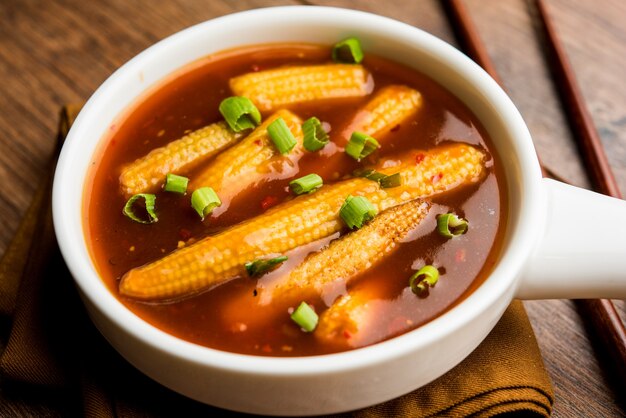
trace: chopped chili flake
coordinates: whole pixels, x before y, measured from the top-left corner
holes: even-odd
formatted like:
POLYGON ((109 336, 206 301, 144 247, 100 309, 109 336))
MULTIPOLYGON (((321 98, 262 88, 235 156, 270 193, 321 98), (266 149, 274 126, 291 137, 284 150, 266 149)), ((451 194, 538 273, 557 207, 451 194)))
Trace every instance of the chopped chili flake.
POLYGON ((353 336, 346 330, 344 330, 343 333, 344 338, 349 339, 353 336))
POLYGON ((254 141, 254 144, 258 146, 262 146, 262 141, 259 139, 258 139, 254 141))
POLYGON ((192 232, 184 228, 181 228, 179 231, 179 235, 181 239, 186 241, 192 237, 192 232))
POLYGON ((279 199, 275 196, 271 195, 267 195, 261 202, 261 207, 264 211, 271 207, 277 204, 279 199))
POLYGON ((455 255, 455 261, 458 262, 465 262, 466 260, 466 250, 464 248, 457 250, 457 251, 455 255))
POLYGON ((251 69, 253 72, 257 72, 261 69, 260 68, 257 64, 253 64, 251 67, 251 69))
POLYGON ((395 132, 399 130, 400 128, 400 124, 398 124, 394 126, 390 131, 391 132, 395 132))
POLYGON ((262 351, 267 353, 271 353, 272 351, 272 349, 270 345, 268 344, 264 344, 262 348, 262 351))
POLYGON ((422 153, 416 155, 415 160, 416 164, 420 164, 425 158, 425 155, 422 153))
POLYGON ((442 178, 443 177, 443 173, 440 172, 435 175, 433 175, 430 179, 431 183, 435 184, 439 182, 442 178))

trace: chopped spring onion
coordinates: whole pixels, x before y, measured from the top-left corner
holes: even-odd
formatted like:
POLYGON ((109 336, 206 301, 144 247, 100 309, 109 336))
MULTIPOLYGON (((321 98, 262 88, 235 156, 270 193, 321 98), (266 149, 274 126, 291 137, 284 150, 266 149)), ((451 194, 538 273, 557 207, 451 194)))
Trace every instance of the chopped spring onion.
POLYGON ((359 63, 363 60, 364 56, 360 43, 360 41, 356 38, 352 37, 344 40, 334 45, 332 52, 332 57, 333 61, 337 62, 350 63, 359 63))
POLYGON ((246 262, 244 266, 245 266, 247 272, 250 277, 257 277, 262 275, 271 270, 288 259, 288 256, 280 256, 270 259, 258 259, 250 262, 246 262))
POLYGON ((429 288, 434 286, 437 282, 439 278, 439 273, 438 269, 431 265, 426 265, 420 269, 410 277, 409 281, 409 285, 411 289, 416 295, 420 295, 427 294, 429 288))
POLYGON ((401 185, 401 178, 400 173, 396 173, 391 175, 386 176, 379 181, 380 184, 382 188, 390 188, 397 187, 401 185))
POLYGON ((377 214, 377 210, 364 196, 355 196, 349 195, 343 204, 340 209, 340 216, 350 229, 361 228, 363 224, 372 219, 377 214))
POLYGON ((370 136, 360 132, 354 132, 345 148, 345 152, 352 157, 358 161, 359 160, 367 156, 381 146, 376 139, 370 136))
POLYGON ((224 99, 219 106, 219 110, 232 130, 237 132, 256 127, 261 121, 261 115, 259 111, 252 102, 248 98, 239 96, 234 96, 224 99))
POLYGON ((298 325, 306 332, 312 332, 317 326, 319 317, 310 305, 303 301, 295 310, 291 315, 291 319, 298 325))
POLYGON ((313 173, 294 180, 289 183, 289 186, 296 195, 300 195, 305 193, 309 193, 313 192, 319 188, 323 185, 323 179, 318 175, 313 173))
POLYGON ((380 179, 381 180, 386 177, 386 175, 375 170, 371 169, 358 169, 353 172, 353 176, 359 177, 363 177, 373 181, 380 182, 380 179))
POLYGON ((304 122, 302 126, 303 134, 304 138, 303 143, 304 148, 308 151, 314 152, 322 148, 329 142, 329 138, 327 133, 323 128, 320 121, 315 117, 311 117, 304 122))
POLYGON ((439 233, 443 236, 447 238, 451 238, 459 236, 467 232, 469 223, 466 219, 460 218, 455 214, 451 213, 441 214, 437 216, 437 228, 439 233))
POLYGON ((210 187, 204 187, 197 189, 192 193, 191 200, 191 204, 192 206, 200 216, 203 219, 213 211, 216 207, 221 206, 222 203, 215 191, 210 187))
POLYGON ((267 131, 270 137, 278 150, 282 154, 286 154, 290 152, 295 146, 297 142, 287 125, 283 118, 278 118, 267 126, 267 131))
POLYGON ((178 193, 183 194, 186 192, 189 179, 183 176, 179 176, 171 173, 167 173, 164 187, 164 191, 178 193))
POLYGON ((355 170, 353 173, 354 176, 367 178, 367 179, 378 182, 382 188, 388 188, 397 187, 401 185, 401 178, 399 173, 388 175, 378 172, 372 169, 363 169, 359 170, 355 170))
POLYGON ((156 196, 153 194, 135 194, 129 198, 125 205, 123 209, 123 214, 131 219, 136 222, 144 224, 149 224, 157 222, 158 218, 155 212, 155 206, 156 196), (133 210, 133 206, 138 199, 143 198, 145 202, 145 209, 148 215, 149 219, 142 219, 135 214, 133 210))

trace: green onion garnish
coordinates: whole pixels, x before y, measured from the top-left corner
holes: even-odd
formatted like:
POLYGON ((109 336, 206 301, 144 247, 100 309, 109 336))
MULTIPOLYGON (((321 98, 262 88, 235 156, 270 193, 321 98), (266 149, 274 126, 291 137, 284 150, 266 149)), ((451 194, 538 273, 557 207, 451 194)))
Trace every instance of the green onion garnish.
POLYGON ((443 236, 447 238, 451 238, 459 236, 467 232, 468 228, 468 221, 462 218, 459 218, 456 214, 450 213, 445 214, 437 215, 437 228, 439 233, 443 236))
POLYGON ((155 206, 156 196, 153 194, 136 194, 129 198, 125 205, 123 209, 123 214, 133 220, 139 223, 145 224, 149 224, 157 222, 158 218, 155 212, 155 206), (145 202, 145 209, 148 215, 149 219, 142 219, 135 214, 133 210, 133 206, 138 199, 143 198, 145 202))
POLYGON ((351 137, 345 149, 346 153, 358 161, 359 160, 367 156, 381 146, 376 139, 363 133, 359 132, 354 132, 351 137))
POLYGON ((394 173, 396 174, 389 175, 379 180, 379 182, 382 188, 390 188, 397 187, 401 185, 401 178, 400 173, 394 173))
POLYGON ((353 176, 359 177, 363 177, 373 181, 380 182, 383 178, 387 177, 386 175, 375 170, 371 169, 358 169, 353 172, 353 176))
POLYGON ((350 229, 361 228, 363 224, 372 219, 377 213, 376 209, 364 196, 355 196, 349 195, 343 204, 340 209, 340 216, 350 229))
POLYGON ((261 121, 261 115, 259 111, 251 101, 247 97, 233 96, 225 99, 219 104, 219 110, 232 130, 237 132, 256 127, 261 121))
POLYGON ((260 276, 273 269, 278 265, 282 263, 289 258, 286 256, 281 256, 270 259, 258 259, 250 262, 246 262, 244 265, 247 272, 250 277, 256 277, 260 276))
POLYGON ((420 269, 410 277, 409 281, 409 285, 412 291, 417 295, 422 295, 427 292, 429 288, 434 286, 437 282, 439 278, 439 273, 438 269, 431 265, 426 265, 420 269))
POLYGON ((204 187, 197 189, 192 193, 191 200, 191 204, 192 206, 200 216, 203 220, 208 215, 217 207, 221 205, 222 203, 215 191, 210 187, 204 187))
POLYGON ((303 140, 303 145, 306 150, 313 152, 318 150, 322 148, 329 142, 329 138, 327 133, 323 128, 320 121, 315 117, 311 117, 303 123, 302 127, 304 139, 303 140))
POLYGON ((164 191, 177 193, 184 194, 186 191, 189 179, 183 176, 179 176, 171 173, 167 173, 164 187, 164 191))
POLYGON ((396 187, 401 185, 401 178, 399 173, 388 175, 378 172, 372 169, 358 169, 353 171, 353 175, 357 177, 363 177, 368 179, 374 181, 378 182, 382 188, 389 188, 396 187))
POLYGON ((312 332, 316 328, 318 321, 318 316, 310 305, 303 301, 295 310, 291 315, 291 319, 297 324, 306 332, 312 332))
POLYGON ((363 59, 364 55, 359 41, 357 38, 352 37, 344 40, 334 45, 332 52, 332 57, 333 61, 337 62, 350 63, 360 63, 363 59))
POLYGON ((318 175, 313 173, 294 180, 289 183, 290 188, 296 195, 300 195, 305 193, 309 193, 313 192, 319 188, 323 185, 323 179, 318 175))
POLYGON ((292 133, 283 119, 279 117, 267 126, 267 130, 268 134, 272 140, 278 150, 282 154, 286 154, 292 150, 296 146, 297 142, 292 133))

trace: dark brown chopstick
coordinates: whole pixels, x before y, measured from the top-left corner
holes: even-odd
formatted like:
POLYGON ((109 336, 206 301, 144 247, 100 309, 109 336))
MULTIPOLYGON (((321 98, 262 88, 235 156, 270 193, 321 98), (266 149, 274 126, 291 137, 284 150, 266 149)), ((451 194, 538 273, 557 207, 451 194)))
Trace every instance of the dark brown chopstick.
MULTIPOLYGON (((580 149, 582 158, 586 165, 588 174, 596 191, 617 198, 623 198, 609 164, 606 154, 592 119, 585 105, 573 71, 564 50, 557 36, 555 28, 548 13, 545 3, 541 0, 537 0, 537 6, 546 37, 546 44, 550 58, 551 66, 561 99, 564 103, 569 122, 580 149)), ((580 307, 588 315, 592 315, 594 329, 603 341, 603 345, 611 355, 614 365, 618 367, 622 378, 626 377, 626 330, 612 302, 608 300, 600 300, 594 301, 586 300, 581 302, 580 307)))
MULTIPOLYGON (((557 78, 563 100, 570 116, 570 122, 575 133, 580 133, 579 139, 584 158, 590 169, 590 175, 596 190, 614 197, 620 197, 620 193, 591 119, 587 111, 564 53, 556 38, 555 33, 542 2, 538 1, 541 14, 549 39, 549 48, 553 51, 557 78)), ((602 299, 600 300, 580 300, 576 302, 602 341, 604 349, 609 353, 614 364, 618 369, 622 377, 626 377, 626 330, 611 300, 602 299)), ((462 49, 491 75, 500 85, 504 87, 469 15, 462 0, 443 0, 442 2, 462 49)), ((548 171, 542 167, 543 175, 548 177, 548 171)))
POLYGON ((565 108, 574 136, 577 140, 580 147, 582 157, 587 166, 588 173, 596 191, 617 198, 622 198, 619 188, 609 164, 602 144, 577 84, 575 76, 564 50, 556 34, 555 28, 551 20, 544 2, 537 0, 537 6, 546 36, 546 44, 550 58, 551 66, 561 99, 565 102, 565 108))
POLYGON ((452 28, 455 32, 455 36, 460 45, 461 49, 487 72, 503 89, 504 85, 497 72, 494 65, 489 56, 485 46, 481 40, 475 27, 463 2, 452 0, 449 1, 443 0, 442 3, 452 23, 452 28))

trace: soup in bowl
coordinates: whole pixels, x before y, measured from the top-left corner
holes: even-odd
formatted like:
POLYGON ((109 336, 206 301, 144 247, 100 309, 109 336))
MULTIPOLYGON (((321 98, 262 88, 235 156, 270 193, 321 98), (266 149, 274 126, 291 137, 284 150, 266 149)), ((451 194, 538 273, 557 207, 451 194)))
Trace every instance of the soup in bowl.
POLYGON ((361 63, 333 62, 331 46, 300 44, 267 44, 230 50, 207 57, 156 88, 115 122, 92 166, 85 201, 87 239, 96 268, 118 300, 149 323, 179 338, 212 348, 245 354, 280 356, 320 355, 368 345, 413 329, 448 309, 488 275, 498 252, 497 236, 503 236, 501 218, 504 181, 498 159, 491 156, 489 140, 476 117, 455 97, 419 72, 367 53, 361 63), (219 110, 240 100, 262 116, 245 128, 231 127, 219 110), (375 213, 355 226, 346 217, 349 196, 371 206, 375 213), (193 209, 194 198, 207 189, 215 193, 220 203, 206 213, 193 209), (271 128, 283 121, 293 141, 292 148, 281 153, 271 128), (316 322, 303 332, 290 316, 300 303, 316 322), (370 154, 360 156, 350 151, 361 133, 377 142, 370 154), (145 198, 154 200, 156 220, 145 212, 145 198), (132 204, 125 214, 122 210, 130 199, 143 199, 143 206, 132 204), (182 182, 180 190, 169 190, 175 178, 182 182), (251 82, 256 92, 238 85, 251 82), (346 85, 354 81, 356 88, 347 91, 346 85))
MULTIPOLYGON (((122 67, 90 98, 67 138, 55 178, 53 210, 59 243, 93 322, 114 347, 137 368, 168 387, 199 401, 245 412, 304 415, 347 411, 393 398, 434 380, 466 357, 489 332, 514 296, 537 297, 591 296, 626 293, 625 286, 611 282, 592 284, 582 278, 562 286, 541 256, 556 246, 539 240, 546 224, 548 237, 569 219, 550 222, 546 202, 558 194, 574 200, 580 191, 553 183, 542 183, 529 134, 512 102, 482 70, 452 47, 415 28, 381 17, 355 11, 313 7, 280 7, 230 15, 192 27, 153 46, 122 67)), ((594 196, 588 204, 625 210, 622 203, 594 196)), ((617 266, 606 266, 608 281, 617 266)))

